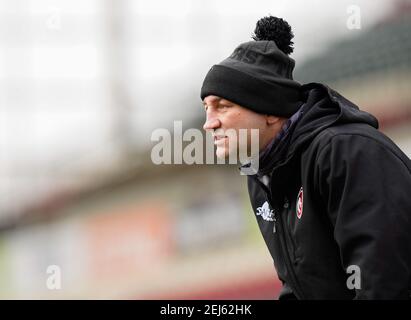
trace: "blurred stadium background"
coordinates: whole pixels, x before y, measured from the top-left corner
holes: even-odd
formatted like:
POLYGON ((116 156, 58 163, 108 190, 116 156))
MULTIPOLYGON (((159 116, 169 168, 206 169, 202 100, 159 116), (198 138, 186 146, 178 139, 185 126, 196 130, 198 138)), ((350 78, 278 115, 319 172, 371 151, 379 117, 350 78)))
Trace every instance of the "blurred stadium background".
POLYGON ((216 165, 154 165, 150 159, 152 131, 157 128, 172 128, 174 120, 182 120, 185 127, 201 128, 204 117, 199 96, 201 82, 209 67, 229 55, 236 45, 249 40, 256 21, 264 15, 271 14, 285 18, 292 26, 295 34, 295 79, 301 82, 323 82, 336 89, 379 119, 383 131, 411 157, 411 2, 386 0, 374 1, 306 1, 172 0, 0 0, 0 299, 47 299, 79 298, 84 299, 275 299, 280 288, 271 259, 260 235, 248 199, 245 180, 235 167, 216 165), (61 290, 47 289, 47 267, 57 265, 61 271, 61 290), (346 26, 352 4, 361 10, 361 29, 351 29, 346 26))

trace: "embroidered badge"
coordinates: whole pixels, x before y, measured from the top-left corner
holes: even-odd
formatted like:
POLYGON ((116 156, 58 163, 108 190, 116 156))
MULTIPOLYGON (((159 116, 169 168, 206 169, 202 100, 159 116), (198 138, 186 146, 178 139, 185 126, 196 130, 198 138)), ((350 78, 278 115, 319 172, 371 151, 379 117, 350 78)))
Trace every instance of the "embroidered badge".
POLYGON ((273 221, 273 210, 270 210, 268 202, 266 200, 262 206, 257 208, 256 216, 257 215, 261 215, 264 220, 269 221, 273 221))

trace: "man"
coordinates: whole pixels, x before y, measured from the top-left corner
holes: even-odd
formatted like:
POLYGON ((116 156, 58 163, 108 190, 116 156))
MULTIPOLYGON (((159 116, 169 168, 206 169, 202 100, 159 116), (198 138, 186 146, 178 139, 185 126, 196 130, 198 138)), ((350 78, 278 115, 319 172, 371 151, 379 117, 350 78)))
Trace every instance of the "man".
POLYGON ((258 20, 253 41, 239 45, 230 57, 212 67, 205 78, 201 91, 207 118, 203 129, 214 131, 217 156, 223 158, 236 151, 223 132, 229 129, 259 129, 260 148, 258 173, 247 176, 250 199, 262 234, 274 261, 278 277, 284 283, 279 299, 410 299, 411 288, 411 161, 391 140, 379 131, 376 118, 365 112, 327 86, 315 83, 301 85, 291 77, 295 62, 288 56, 292 51, 292 34, 290 26, 284 20, 271 16, 258 20))

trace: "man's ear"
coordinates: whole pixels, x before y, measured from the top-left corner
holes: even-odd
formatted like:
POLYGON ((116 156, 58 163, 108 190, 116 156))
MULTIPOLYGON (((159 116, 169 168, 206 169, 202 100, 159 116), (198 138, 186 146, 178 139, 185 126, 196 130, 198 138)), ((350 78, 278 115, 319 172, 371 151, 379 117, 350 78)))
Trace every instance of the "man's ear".
POLYGON ((274 125, 279 122, 283 120, 283 118, 271 115, 266 115, 266 121, 267 125, 274 125))

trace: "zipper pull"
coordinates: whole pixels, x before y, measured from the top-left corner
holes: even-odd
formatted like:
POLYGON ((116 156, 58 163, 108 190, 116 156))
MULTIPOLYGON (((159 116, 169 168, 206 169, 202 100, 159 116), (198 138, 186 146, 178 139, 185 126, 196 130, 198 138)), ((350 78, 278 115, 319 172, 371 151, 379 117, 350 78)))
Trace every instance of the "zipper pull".
POLYGON ((276 216, 276 212, 274 209, 273 224, 273 233, 276 233, 276 224, 277 220, 276 216))

